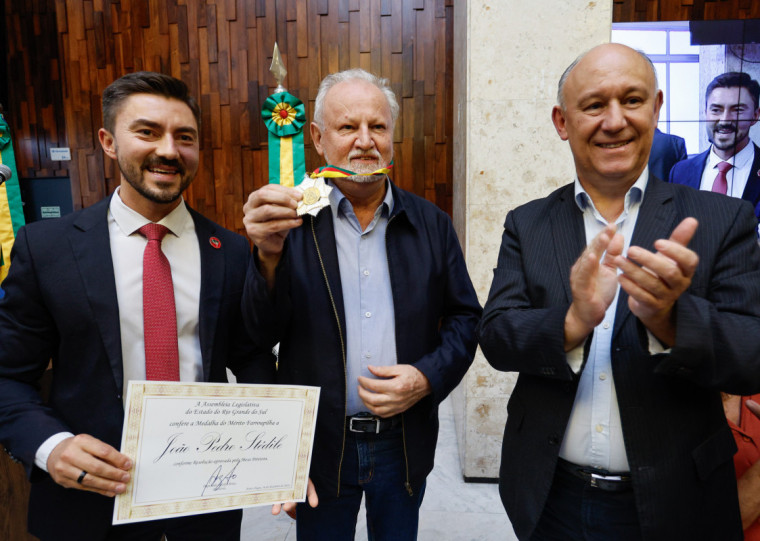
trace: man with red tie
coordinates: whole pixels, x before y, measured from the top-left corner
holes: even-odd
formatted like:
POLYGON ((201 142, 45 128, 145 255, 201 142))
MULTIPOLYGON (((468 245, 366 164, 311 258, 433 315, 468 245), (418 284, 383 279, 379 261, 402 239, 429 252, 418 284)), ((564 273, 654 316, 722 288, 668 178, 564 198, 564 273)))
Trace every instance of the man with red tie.
POLYGON ((14 248, 12 269, 3 284, 7 296, 0 301, 0 441, 14 458, 23 463, 33 483, 29 507, 29 530, 42 540, 159 540, 164 535, 173 540, 239 540, 241 511, 233 511, 111 527, 113 495, 126 491, 133 459, 117 451, 121 437, 125 393, 129 380, 227 381, 227 367, 243 382, 268 381, 267 363, 253 363, 257 352, 242 326, 240 299, 249 252, 248 241, 197 214, 183 202, 182 194, 198 172, 201 111, 184 82, 163 74, 141 72, 125 75, 106 88, 103 95, 103 128, 97 133, 104 152, 118 164, 121 182, 113 195, 96 204, 60 219, 33 223, 20 230, 14 248), (51 394, 44 402, 37 392, 37 383, 52 358, 51 394))
POLYGON ((703 190, 717 192, 749 201, 755 209, 756 216, 760 219, 760 148, 750 140, 750 129, 760 118, 760 84, 746 73, 728 72, 714 78, 708 86, 705 95, 705 128, 711 146, 708 150, 690 159, 676 163, 670 173, 670 181, 703 190))

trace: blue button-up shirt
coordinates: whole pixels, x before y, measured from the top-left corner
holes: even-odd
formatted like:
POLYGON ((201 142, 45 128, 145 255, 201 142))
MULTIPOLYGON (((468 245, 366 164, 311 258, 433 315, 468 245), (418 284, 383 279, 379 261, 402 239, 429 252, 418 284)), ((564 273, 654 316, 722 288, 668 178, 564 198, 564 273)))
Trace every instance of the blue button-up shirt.
POLYGON ((329 196, 333 218, 346 321, 346 335, 347 415, 368 411, 358 395, 358 376, 373 377, 366 366, 388 366, 397 364, 394 310, 385 240, 389 216, 393 209, 393 198, 389 183, 386 179, 386 196, 376 211, 373 219, 363 232, 351 204, 334 184, 329 196))

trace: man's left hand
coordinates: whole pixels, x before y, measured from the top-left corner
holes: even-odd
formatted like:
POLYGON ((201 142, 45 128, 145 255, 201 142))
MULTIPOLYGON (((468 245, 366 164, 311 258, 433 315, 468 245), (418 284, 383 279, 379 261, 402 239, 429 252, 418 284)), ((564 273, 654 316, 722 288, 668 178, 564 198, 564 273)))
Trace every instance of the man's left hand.
MULTIPOLYGON (((277 503, 273 504, 271 511, 271 515, 279 515, 282 510, 291 518, 295 520, 297 517, 297 503, 292 501, 291 502, 277 503)), ((312 480, 309 477, 307 487, 307 493, 306 498, 310 507, 315 508, 318 506, 318 497, 312 480)))
POLYGON ((629 294, 628 304, 630 309, 656 338, 669 347, 675 343, 675 325, 673 307, 676 301, 690 285, 699 260, 698 255, 687 247, 697 228, 698 222, 693 218, 685 218, 674 230, 669 239, 660 239, 655 242, 656 254, 637 246, 630 247, 626 257, 620 256, 615 257, 615 265, 624 272, 618 278, 622 288, 629 294))
POLYGON ((359 396, 372 414, 385 418, 404 412, 425 396, 432 392, 432 388, 426 376, 414 366, 407 364, 398 364, 391 366, 367 366, 370 372, 379 379, 368 378, 360 376, 358 380, 359 384, 358 391, 359 396))

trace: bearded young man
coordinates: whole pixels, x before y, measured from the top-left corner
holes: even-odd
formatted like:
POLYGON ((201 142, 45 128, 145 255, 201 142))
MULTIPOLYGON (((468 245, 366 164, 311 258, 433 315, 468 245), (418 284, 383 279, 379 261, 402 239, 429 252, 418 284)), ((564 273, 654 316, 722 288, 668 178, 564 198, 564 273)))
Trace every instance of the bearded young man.
POLYGON ((42 540, 160 540, 164 534, 171 540, 237 540, 240 536, 241 510, 111 527, 114 495, 125 492, 134 459, 119 452, 124 414, 124 398, 129 380, 158 379, 227 382, 226 368, 230 368, 241 382, 268 382, 274 373, 263 363, 254 363, 257 352, 241 324, 240 296, 250 251, 247 240, 219 226, 187 207, 181 195, 198 171, 200 110, 184 82, 163 74, 139 71, 116 80, 103 91, 103 126, 98 135, 105 154, 117 162, 121 181, 113 195, 90 207, 59 219, 33 223, 20 230, 13 249, 13 264, 3 285, 7 295, 0 301, 0 442, 24 465, 32 480, 28 530, 42 540), (160 259, 162 254, 169 274, 160 291, 166 302, 159 306, 153 301, 148 256, 160 259), (44 403, 37 392, 37 382, 52 358, 51 396, 44 403))
POLYGON ((760 119, 760 84, 746 73, 728 72, 718 76, 708 85, 705 95, 705 126, 708 139, 712 145, 706 151, 694 157, 676 164, 670 172, 670 182, 688 185, 701 190, 717 192, 749 201, 755 209, 755 214, 760 220, 760 149, 749 137, 750 128, 760 119))

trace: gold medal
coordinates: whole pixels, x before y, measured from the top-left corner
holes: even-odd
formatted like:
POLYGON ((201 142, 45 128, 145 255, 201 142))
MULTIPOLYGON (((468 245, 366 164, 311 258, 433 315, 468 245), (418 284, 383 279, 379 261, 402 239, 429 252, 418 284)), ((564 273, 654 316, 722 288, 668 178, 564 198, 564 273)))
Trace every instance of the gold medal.
POLYGON ((321 195, 318 189, 314 187, 310 187, 304 191, 303 196, 303 201, 304 205, 312 205, 320 199, 321 195))

